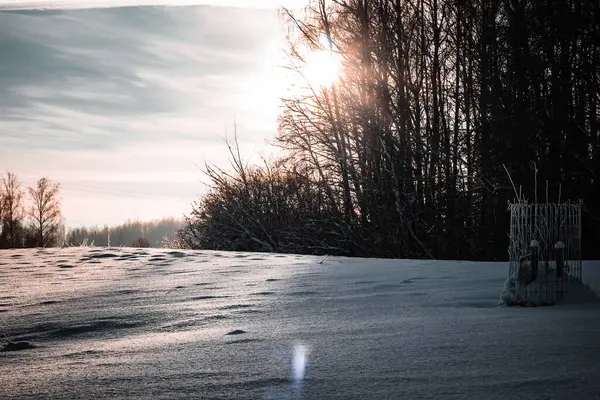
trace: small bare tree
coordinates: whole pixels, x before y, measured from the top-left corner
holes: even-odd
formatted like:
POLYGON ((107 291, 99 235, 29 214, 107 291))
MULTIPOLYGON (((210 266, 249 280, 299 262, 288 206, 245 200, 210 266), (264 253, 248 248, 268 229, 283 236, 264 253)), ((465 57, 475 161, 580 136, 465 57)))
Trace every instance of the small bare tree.
POLYGON ((11 172, 7 172, 6 176, 2 176, 0 183, 0 221, 2 236, 8 246, 13 248, 17 246, 19 241, 19 232, 21 227, 21 223, 24 217, 23 198, 24 194, 17 176, 11 172))
POLYGON ((33 221, 33 228, 38 246, 43 247, 52 246, 56 241, 61 219, 61 215, 59 193, 60 185, 51 181, 47 178, 42 178, 37 183, 35 188, 28 188, 32 203, 28 213, 33 221))

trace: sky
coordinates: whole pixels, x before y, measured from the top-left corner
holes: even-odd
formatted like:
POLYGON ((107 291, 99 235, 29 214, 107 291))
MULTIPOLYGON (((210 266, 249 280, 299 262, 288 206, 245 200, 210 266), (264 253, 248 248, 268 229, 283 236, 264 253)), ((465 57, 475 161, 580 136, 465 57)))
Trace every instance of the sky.
POLYGON ((227 150, 222 137, 232 136, 235 119, 243 155, 251 161, 272 153, 270 145, 276 132, 282 86, 278 79, 283 61, 284 30, 275 1, 198 1, 194 6, 174 7, 152 6, 114 7, 119 5, 173 3, 132 1, 119 2, 101 1, 83 2, 65 0, 44 2, 22 1, 3 1, 1 7, 21 10, 0 13, 0 171, 16 173, 25 187, 44 176, 61 184, 62 208, 67 226, 117 224, 129 219, 150 219, 168 216, 180 217, 189 212, 191 203, 207 190, 207 180, 201 170, 205 162, 227 166, 227 150))

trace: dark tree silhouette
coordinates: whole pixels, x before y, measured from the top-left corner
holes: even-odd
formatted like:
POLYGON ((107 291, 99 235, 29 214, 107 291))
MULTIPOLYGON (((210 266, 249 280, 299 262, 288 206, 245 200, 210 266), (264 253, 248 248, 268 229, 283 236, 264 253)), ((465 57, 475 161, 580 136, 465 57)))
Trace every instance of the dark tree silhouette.
POLYGON ((557 201, 558 185, 562 186, 563 199, 583 199, 588 209, 586 237, 592 237, 598 226, 598 115, 598 44, 592 38, 600 32, 597 3, 589 1, 567 1, 554 8, 551 2, 502 2, 487 0, 463 3, 451 0, 401 1, 320 0, 311 2, 306 17, 300 20, 288 12, 284 14, 297 30, 290 38, 290 67, 301 74, 304 61, 302 49, 314 48, 318 35, 327 35, 343 64, 343 76, 330 88, 311 87, 308 80, 305 93, 296 92, 286 100, 279 138, 283 146, 311 164, 330 185, 341 189, 341 201, 347 221, 357 221, 373 246, 371 254, 395 256, 423 256, 490 259, 506 257, 507 201, 515 197, 502 165, 506 165, 528 199, 546 199, 543 190, 534 193, 534 162, 538 169, 539 189, 548 181, 551 200, 557 201))
MULTIPOLYGON (((284 9, 282 15, 289 23, 288 68, 300 81, 284 100, 277 141, 285 151, 285 170, 292 171, 291 166, 300 165, 304 188, 285 191, 279 187, 281 172, 270 174, 271 165, 240 169, 239 154, 232 153, 233 167, 229 172, 211 166, 208 170, 214 188, 197 203, 183 236, 192 247, 281 251, 282 227, 268 222, 274 212, 277 220, 291 221, 297 209, 283 206, 302 189, 311 194, 301 200, 319 199, 319 209, 310 209, 300 218, 310 221, 323 245, 337 247, 345 254, 387 257, 482 259, 507 259, 509 215, 506 204, 517 197, 506 172, 510 173, 521 196, 536 201, 558 201, 583 199, 585 210, 583 221, 584 257, 599 257, 600 248, 593 243, 600 233, 600 142, 598 101, 600 94, 600 8, 596 0, 549 1, 363 0, 312 0, 301 18, 284 9), (329 51, 341 60, 342 75, 331 85, 319 86, 305 74, 310 51, 329 51), (273 188, 287 195, 280 199, 270 194, 273 188)), ((303 246, 291 246, 292 251, 309 251, 303 246)))
POLYGON ((59 193, 60 185, 51 181, 47 178, 41 178, 37 183, 36 187, 32 187, 28 188, 29 193, 32 203, 28 211, 28 215, 32 220, 32 227, 36 241, 36 245, 40 247, 50 247, 56 245, 58 230, 60 226, 60 220, 61 214, 59 193))
POLYGON ((2 176, 0 182, 0 223, 1 227, 0 240, 0 247, 9 247, 14 248, 22 245, 21 240, 23 231, 22 222, 24 218, 24 211, 23 202, 24 194, 17 176, 11 172, 7 172, 7 174, 2 176))

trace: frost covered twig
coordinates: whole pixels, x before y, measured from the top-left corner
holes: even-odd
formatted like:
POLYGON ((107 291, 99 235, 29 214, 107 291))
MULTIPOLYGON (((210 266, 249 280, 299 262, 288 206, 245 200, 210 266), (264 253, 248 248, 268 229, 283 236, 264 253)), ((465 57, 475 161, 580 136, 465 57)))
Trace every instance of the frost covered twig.
POLYGON ((519 203, 521 202, 521 197, 519 192, 517 192, 516 187, 508 170, 505 164, 503 164, 503 166, 507 174, 512 186, 516 196, 519 203))

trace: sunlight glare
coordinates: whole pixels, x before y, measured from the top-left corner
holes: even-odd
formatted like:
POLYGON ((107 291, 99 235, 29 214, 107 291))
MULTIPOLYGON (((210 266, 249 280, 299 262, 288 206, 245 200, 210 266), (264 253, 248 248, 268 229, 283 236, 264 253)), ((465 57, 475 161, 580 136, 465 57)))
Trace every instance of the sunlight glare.
POLYGON ((332 51, 332 45, 329 39, 324 35, 319 36, 319 43, 321 48, 310 53, 306 57, 305 76, 309 84, 314 87, 319 87, 323 88, 332 85, 340 76, 341 64, 339 55, 332 51))
POLYGON ((331 41, 327 35, 325 35, 323 34, 319 36, 318 40, 320 47, 321 45, 321 50, 328 50, 326 51, 332 50, 332 45, 331 41))

